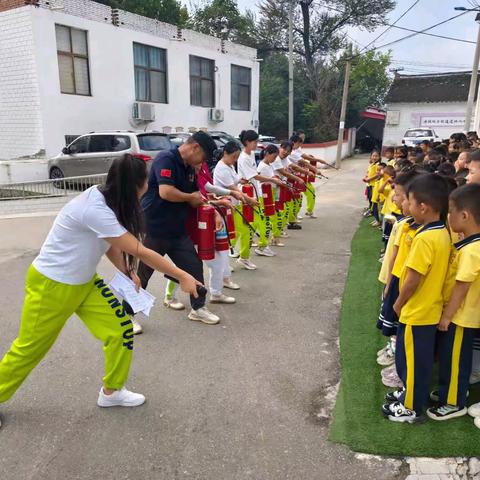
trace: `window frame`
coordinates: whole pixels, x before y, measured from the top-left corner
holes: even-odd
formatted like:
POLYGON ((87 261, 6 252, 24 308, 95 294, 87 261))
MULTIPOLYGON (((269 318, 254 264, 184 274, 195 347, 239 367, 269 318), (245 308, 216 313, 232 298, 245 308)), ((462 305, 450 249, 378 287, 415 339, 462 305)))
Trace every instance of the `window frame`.
POLYGON ((216 108, 216 81, 215 77, 216 67, 215 60, 208 58, 189 54, 189 68, 190 90, 190 105, 205 108, 216 108), (201 81, 210 81, 212 84, 212 101, 210 105, 206 105, 202 96, 201 81), (192 92, 192 77, 200 81, 200 104, 193 103, 192 92), (209 78, 202 76, 202 61, 208 61, 212 66, 212 78, 209 78), (192 63, 192 59, 200 59, 200 75, 192 75, 191 70, 192 63))
POLYGON ((69 33, 70 45, 71 51, 68 52, 58 49, 58 42, 56 46, 57 58, 57 64, 59 55, 70 58, 72 66, 73 80, 74 92, 66 92, 62 91, 62 87, 60 75, 60 70, 59 75, 60 90, 61 94, 70 95, 76 95, 88 97, 92 97, 91 79, 90 70, 89 47, 88 31, 67 25, 55 23, 55 30, 57 26, 67 28, 69 33), (88 93, 78 93, 77 90, 75 74, 75 58, 80 58, 87 61, 88 93), (83 33, 85 36, 85 40, 87 55, 79 54, 75 54, 73 51, 73 43, 72 30, 76 30, 83 33))
POLYGON ((252 70, 250 67, 246 67, 241 65, 233 64, 232 62, 231 67, 231 80, 230 84, 231 90, 231 110, 240 111, 251 111, 252 101, 252 70), (238 107, 234 106, 233 97, 233 85, 243 87, 248 86, 248 108, 238 107), (234 82, 234 76, 233 74, 234 68, 245 69, 249 71, 249 81, 248 85, 237 81, 234 82))
POLYGON ((134 41, 132 42, 133 54, 134 75, 135 91, 135 98, 137 102, 144 102, 162 104, 169 104, 168 71, 168 50, 164 48, 149 45, 134 41), (137 65, 135 62, 135 45, 138 45, 142 47, 146 47, 148 49, 156 49, 162 51, 164 55, 165 63, 165 70, 154 68, 150 66, 150 53, 148 53, 148 67, 141 65, 137 65), (151 81, 150 72, 164 73, 165 77, 165 101, 163 102, 151 100, 151 81), (148 99, 138 99, 137 94, 136 73, 137 69, 139 69, 147 72, 147 85, 148 99))

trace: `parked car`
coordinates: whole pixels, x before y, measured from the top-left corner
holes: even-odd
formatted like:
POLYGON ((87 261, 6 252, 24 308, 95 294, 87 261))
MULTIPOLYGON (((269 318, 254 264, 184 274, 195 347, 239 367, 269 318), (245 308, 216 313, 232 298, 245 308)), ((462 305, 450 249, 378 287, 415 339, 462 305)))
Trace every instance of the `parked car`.
POLYGON ((128 131, 117 131, 113 132, 93 132, 80 136, 63 149, 61 154, 49 160, 48 164, 49 178, 54 179, 69 177, 102 174, 107 173, 113 161, 127 152, 145 161, 149 167, 154 157, 162 150, 173 148, 170 138, 165 134, 157 132, 143 132, 139 133, 128 131))
POLYGON ((401 142, 407 146, 415 146, 419 144, 425 140, 432 142, 440 141, 440 139, 433 129, 423 128, 414 128, 406 131, 404 136, 401 142))
POLYGON ((279 147, 280 143, 275 137, 271 136, 260 135, 256 151, 255 150, 255 155, 257 163, 257 164, 262 160, 263 160, 264 155, 263 154, 264 149, 270 144, 273 144, 279 147))

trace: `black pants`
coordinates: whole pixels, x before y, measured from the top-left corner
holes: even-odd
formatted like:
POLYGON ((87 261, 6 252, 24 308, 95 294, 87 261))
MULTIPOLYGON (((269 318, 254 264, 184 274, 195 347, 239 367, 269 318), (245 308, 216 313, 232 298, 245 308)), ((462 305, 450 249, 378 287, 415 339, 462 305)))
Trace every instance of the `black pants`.
MULTIPOLYGON (((203 269, 203 263, 199 258, 192 242, 186 234, 177 238, 153 237, 147 235, 144 246, 162 255, 167 255, 175 264, 179 268, 190 274, 197 280, 204 284, 203 269)), ((138 275, 141 279, 142 287, 146 288, 154 270, 148 266, 141 262, 138 269, 138 275)), ((205 295, 194 298, 191 294, 190 299, 191 306, 195 311, 205 305, 205 295)))
POLYGON ((453 405, 463 408, 466 402, 469 385, 469 380, 472 368, 472 359, 473 341, 477 332, 477 329, 461 327, 451 323, 447 332, 439 332, 439 353, 440 359, 439 382, 439 390, 440 404, 444 405, 447 404, 453 405))
POLYGON ((407 409, 415 410, 417 414, 421 414, 428 401, 430 384, 434 362, 434 352, 437 330, 437 325, 417 326, 406 325, 400 322, 397 330, 396 351, 396 365, 397 373, 405 386, 405 391, 400 400, 407 409))

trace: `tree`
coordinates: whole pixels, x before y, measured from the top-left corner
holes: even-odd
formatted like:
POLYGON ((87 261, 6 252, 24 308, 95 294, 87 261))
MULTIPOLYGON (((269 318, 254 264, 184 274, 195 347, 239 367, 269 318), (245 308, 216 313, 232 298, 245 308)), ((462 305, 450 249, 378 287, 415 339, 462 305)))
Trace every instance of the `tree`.
POLYGON ((182 6, 181 2, 177 0, 144 0, 140 1, 136 0, 97 0, 98 2, 109 6, 113 8, 117 8, 168 23, 176 25, 183 26, 187 23, 189 16, 186 7, 182 6))
POLYGON ((236 0, 213 0, 202 6, 197 5, 191 19, 190 25, 193 29, 202 33, 249 46, 255 46, 255 17, 253 13, 247 10, 244 16, 239 10, 236 0))

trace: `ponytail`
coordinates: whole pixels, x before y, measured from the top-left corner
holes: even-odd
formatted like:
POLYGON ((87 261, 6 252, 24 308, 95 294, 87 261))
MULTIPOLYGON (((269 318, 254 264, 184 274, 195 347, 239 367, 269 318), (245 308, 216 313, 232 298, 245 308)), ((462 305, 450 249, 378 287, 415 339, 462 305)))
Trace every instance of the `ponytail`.
MULTIPOLYGON (((145 234, 145 230, 143 212, 138 197, 138 189, 142 188, 147 178, 147 169, 145 161, 142 160, 129 154, 125 154, 120 158, 114 161, 109 170, 105 184, 99 188, 100 192, 104 195, 106 203, 114 212, 120 224, 139 241, 143 241, 145 234)), ((123 253, 128 273, 131 274, 136 270, 138 261, 134 256, 123 253)))

